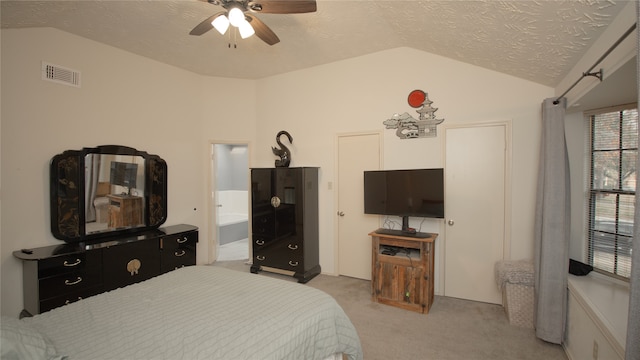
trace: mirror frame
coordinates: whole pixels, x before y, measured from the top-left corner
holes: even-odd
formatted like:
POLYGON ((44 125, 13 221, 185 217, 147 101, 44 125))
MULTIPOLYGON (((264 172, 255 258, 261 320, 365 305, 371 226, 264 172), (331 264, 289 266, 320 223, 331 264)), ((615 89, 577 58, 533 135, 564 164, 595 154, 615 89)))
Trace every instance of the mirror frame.
POLYGON ((50 164, 50 193, 51 231, 54 237, 69 243, 89 241, 106 237, 114 237, 133 234, 155 229, 164 223, 167 218, 167 163, 157 155, 150 154, 130 147, 117 145, 103 145, 92 148, 84 148, 80 150, 68 150, 54 156, 50 164), (145 205, 144 220, 144 226, 87 234, 86 231, 84 163, 86 154, 99 154, 139 156, 145 159, 144 170, 145 177, 144 198, 145 205))

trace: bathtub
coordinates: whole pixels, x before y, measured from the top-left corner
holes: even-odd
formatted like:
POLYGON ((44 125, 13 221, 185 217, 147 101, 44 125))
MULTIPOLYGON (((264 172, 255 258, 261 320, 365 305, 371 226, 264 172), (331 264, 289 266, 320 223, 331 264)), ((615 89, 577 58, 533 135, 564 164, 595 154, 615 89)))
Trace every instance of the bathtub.
POLYGON ((223 226, 232 225, 240 223, 247 223, 249 217, 245 214, 234 214, 236 213, 228 214, 224 214, 224 213, 218 215, 218 226, 223 226))
POLYGON ((218 191, 217 202, 217 211, 219 235, 219 244, 221 245, 248 238, 248 192, 237 190, 218 191))

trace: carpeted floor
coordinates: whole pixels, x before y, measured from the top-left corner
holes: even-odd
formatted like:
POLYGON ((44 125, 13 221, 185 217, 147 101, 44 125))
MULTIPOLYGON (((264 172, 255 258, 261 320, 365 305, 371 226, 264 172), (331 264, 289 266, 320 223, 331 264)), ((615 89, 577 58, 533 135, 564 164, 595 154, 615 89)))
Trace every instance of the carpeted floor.
MULTIPOLYGON (((372 302, 370 292, 370 281, 340 276, 319 275, 306 284, 322 290, 334 297, 350 318, 357 330, 362 344, 365 360, 433 359, 440 360, 566 360, 567 356, 560 345, 550 344, 536 338, 533 330, 509 325, 502 306, 437 296, 428 315, 421 314, 372 302)), ((218 261, 212 265, 249 272, 249 266, 242 261, 218 261)), ((280 278, 286 281, 296 281, 290 277, 261 271, 257 276, 268 276, 280 278)))

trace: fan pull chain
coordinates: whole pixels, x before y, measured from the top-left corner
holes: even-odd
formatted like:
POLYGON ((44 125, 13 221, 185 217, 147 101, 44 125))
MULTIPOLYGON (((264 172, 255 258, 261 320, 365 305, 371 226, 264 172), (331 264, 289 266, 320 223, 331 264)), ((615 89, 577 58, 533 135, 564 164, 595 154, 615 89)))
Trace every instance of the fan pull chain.
POLYGON ((233 48, 236 49, 237 47, 237 34, 238 30, 235 28, 234 27, 232 31, 229 31, 229 40, 228 47, 231 48, 231 34, 233 31, 234 36, 233 43, 233 48))

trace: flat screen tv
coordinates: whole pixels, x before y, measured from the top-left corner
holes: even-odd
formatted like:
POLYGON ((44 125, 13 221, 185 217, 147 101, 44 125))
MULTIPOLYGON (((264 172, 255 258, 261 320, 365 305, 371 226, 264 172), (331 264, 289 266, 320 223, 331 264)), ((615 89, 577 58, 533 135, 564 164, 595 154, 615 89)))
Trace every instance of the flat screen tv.
POLYGON ((127 188, 130 194, 131 188, 136 188, 137 172, 137 163, 125 163, 121 162, 111 161, 110 166, 110 183, 113 185, 117 185, 122 186, 127 188))
POLYGON ((408 217, 444 218, 444 173, 442 168, 433 169, 387 170, 364 171, 364 214, 372 214, 398 216, 402 217, 402 232, 407 233, 415 232, 408 227, 408 217))

